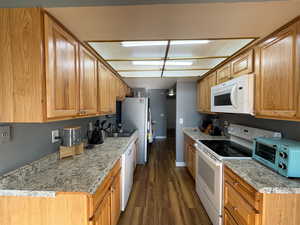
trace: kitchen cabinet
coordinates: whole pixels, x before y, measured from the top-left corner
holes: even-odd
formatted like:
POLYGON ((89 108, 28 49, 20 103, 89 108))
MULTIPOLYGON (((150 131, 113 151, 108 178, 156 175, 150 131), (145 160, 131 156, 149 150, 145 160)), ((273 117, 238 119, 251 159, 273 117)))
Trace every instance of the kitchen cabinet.
POLYGON ((116 84, 117 80, 113 73, 110 70, 109 75, 110 91, 110 112, 113 114, 117 113, 116 112, 116 107, 117 93, 117 89, 116 84))
POLYGON ((196 167, 196 150, 194 146, 194 142, 195 143, 191 138, 186 135, 184 137, 184 144, 185 148, 184 151, 184 155, 186 166, 189 172, 193 178, 194 179, 195 179, 196 167))
POLYGON ((243 54, 235 59, 231 62, 232 73, 231 74, 230 79, 240 76, 240 75, 249 74, 253 72, 253 67, 254 69, 253 62, 254 52, 252 48, 251 50, 243 54))
POLYGON ((216 73, 217 73, 217 84, 219 84, 227 81, 231 79, 231 63, 227 63, 227 64, 223 66, 219 69, 218 69, 216 73))
POLYGON ((215 86, 216 84, 216 73, 212 73, 198 82, 197 87, 197 96, 198 94, 197 103, 198 107, 197 107, 199 112, 207 113, 211 113, 211 87, 215 86))
POLYGON ((93 221, 93 225, 112 225, 111 220, 111 210, 112 212, 111 203, 111 193, 109 190, 105 195, 100 205, 96 210, 93 221))
POLYGON ((224 170, 224 209, 223 211, 224 225, 295 225, 300 224, 300 218, 297 212, 300 199, 299 194, 260 193, 225 165, 224 170))
POLYGON ((108 173, 94 194, 92 194, 85 192, 56 192, 54 197, 42 197, 36 196, 32 197, 24 196, 0 196, 1 225, 35 225, 39 224, 56 225, 116 225, 120 215, 120 200, 121 196, 120 183, 120 177, 121 163, 119 159, 108 173))
POLYGON ((78 51, 79 43, 67 32, 63 29, 48 16, 46 14, 44 19, 45 27, 45 44, 46 66, 46 80, 47 102, 47 118, 51 118, 69 116, 76 116, 78 112, 78 85, 79 81, 78 60, 78 51))
POLYGON ((299 48, 300 44, 298 36, 299 36, 299 21, 272 36, 257 46, 255 50, 256 58, 256 91, 255 95, 256 105, 255 109, 257 118, 258 117, 279 119, 300 120, 299 90, 300 86, 299 61, 299 48))
POLYGON ((82 46, 80 46, 80 99, 80 114, 83 115, 88 115, 97 114, 97 78, 97 60, 95 56, 90 53, 87 49, 82 46))
MULTIPOLYGON (((2 8, 0 11, 0 21, 1 29, 6 31, 0 33, 0 55, 1 59, 0 64, 0 108, 6 108, 0 112, 0 122, 36 123, 85 117, 88 116, 103 115, 102 110, 107 114, 111 114, 115 113, 116 92, 115 87, 108 87, 106 95, 110 96, 109 103, 106 96, 102 106, 101 99, 104 91, 99 90, 101 79, 98 79, 98 75, 97 62, 102 60, 95 55, 69 31, 54 18, 41 8, 2 8), (110 110, 107 112, 108 104, 110 110), (100 91, 101 96, 97 97, 100 91)), ((109 86, 111 86, 112 78, 116 76, 109 69, 109 86)), ((120 82, 128 88, 126 84, 116 77, 117 81, 120 82)))
POLYGON ((110 114, 112 109, 111 110, 111 105, 110 100, 111 102, 110 91, 110 76, 109 71, 102 63, 98 62, 98 112, 102 115, 110 114))
POLYGON ((119 172, 114 179, 114 180, 111 187, 111 225, 117 225, 121 212, 121 181, 120 172, 119 172))

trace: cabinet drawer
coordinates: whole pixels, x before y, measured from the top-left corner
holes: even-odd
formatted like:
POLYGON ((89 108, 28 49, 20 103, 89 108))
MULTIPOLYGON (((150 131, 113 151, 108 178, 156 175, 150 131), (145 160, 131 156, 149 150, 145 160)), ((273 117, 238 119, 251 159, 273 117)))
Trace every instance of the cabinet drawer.
POLYGON ((226 182, 224 185, 224 205, 226 210, 232 215, 235 220, 240 225, 259 225, 260 223, 260 215, 257 210, 256 210, 245 200, 242 197, 231 185, 226 182))
POLYGON ((106 193, 110 187, 114 179, 114 178, 118 173, 121 168, 121 164, 120 159, 114 166, 105 178, 104 180, 93 196, 93 210, 97 209, 97 208, 102 201, 106 193))
POLYGON ((224 174, 224 182, 226 182, 232 186, 251 206, 257 210, 261 210, 261 201, 262 197, 261 193, 257 192, 253 187, 248 184, 243 180, 227 167, 225 165, 224 174))

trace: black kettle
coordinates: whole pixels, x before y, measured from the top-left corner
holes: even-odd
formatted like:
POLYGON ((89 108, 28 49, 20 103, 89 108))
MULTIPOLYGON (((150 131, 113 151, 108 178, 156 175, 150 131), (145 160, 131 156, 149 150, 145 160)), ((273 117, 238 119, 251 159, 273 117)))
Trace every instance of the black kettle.
POLYGON ((103 129, 104 128, 100 127, 100 122, 98 119, 95 124, 95 127, 92 133, 91 137, 89 141, 90 144, 96 145, 103 144, 104 142, 104 134, 103 129))

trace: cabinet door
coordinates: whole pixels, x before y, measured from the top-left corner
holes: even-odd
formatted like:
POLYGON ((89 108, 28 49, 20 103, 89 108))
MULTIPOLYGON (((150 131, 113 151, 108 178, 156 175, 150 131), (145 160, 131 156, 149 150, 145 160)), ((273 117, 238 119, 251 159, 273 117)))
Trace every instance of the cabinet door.
POLYGON ((224 225, 238 225, 228 212, 227 210, 224 210, 224 225))
POLYGON ((205 78, 203 79, 199 82, 199 107, 200 105, 199 110, 201 112, 206 112, 207 108, 207 102, 206 104, 207 98, 207 91, 208 87, 207 86, 207 79, 205 78))
POLYGON ((97 77, 97 61, 96 57, 91 54, 88 50, 81 46, 80 49, 80 114, 85 115, 96 114, 97 112, 97 77))
POLYGON ((230 80, 231 72, 231 64, 229 63, 225 65, 224 66, 217 70, 217 84, 219 84, 227 81, 230 80))
POLYGON ((211 88, 216 85, 216 73, 214 73, 210 75, 206 78, 207 80, 207 90, 206 90, 207 92, 205 96, 206 96, 205 107, 205 109, 209 112, 211 112, 211 88))
POLYGON ((110 72, 109 80, 110 86, 110 112, 111 114, 115 114, 116 112, 116 100, 117 96, 116 89, 117 91, 116 86, 116 79, 114 75, 110 72))
POLYGON ((199 111, 200 113, 201 109, 201 81, 198 81, 197 84, 197 97, 196 95, 197 101, 197 111, 199 111))
POLYGON ((101 203, 97 209, 96 210, 94 216, 93 225, 111 225, 111 193, 109 190, 104 197, 101 203))
POLYGON ((236 59, 231 63, 232 71, 231 77, 237 77, 244 74, 249 74, 253 72, 253 50, 250 50, 250 51, 242 55, 236 59))
POLYGON ((53 21, 49 16, 45 15, 45 44, 46 66, 46 79, 47 101, 47 117, 49 118, 69 116, 75 116, 78 112, 78 42, 69 34, 53 21))
POLYGON ((115 177, 111 187, 111 225, 117 225, 120 216, 121 210, 121 194, 120 171, 115 177))
POLYGON ((196 154, 195 149, 193 145, 190 145, 191 165, 191 174, 194 179, 195 179, 196 169, 196 159, 195 161, 196 154))
POLYGON ((286 119, 293 119, 300 116, 299 103, 299 59, 298 52, 296 52, 299 45, 297 38, 297 26, 299 27, 298 23, 289 27, 270 38, 258 46, 256 50, 257 67, 256 70, 256 116, 286 119))
POLYGON ((112 113, 111 112, 110 103, 111 96, 110 98, 110 76, 109 71, 104 65, 99 62, 98 65, 98 108, 98 112, 103 115, 112 113))

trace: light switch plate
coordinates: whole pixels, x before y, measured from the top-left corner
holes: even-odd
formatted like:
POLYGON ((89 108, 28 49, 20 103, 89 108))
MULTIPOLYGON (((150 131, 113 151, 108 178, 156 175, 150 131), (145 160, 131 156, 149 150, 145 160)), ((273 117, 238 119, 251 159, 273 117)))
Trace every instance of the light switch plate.
POLYGON ((52 133, 52 143, 55 143, 59 141, 60 140, 55 137, 59 137, 59 130, 53 130, 52 133))
POLYGON ((9 142, 11 138, 11 135, 10 126, 0 126, 0 143, 3 143, 1 144, 9 142))
POLYGON ((180 118, 179 120, 179 124, 182 125, 183 123, 183 118, 180 118))

